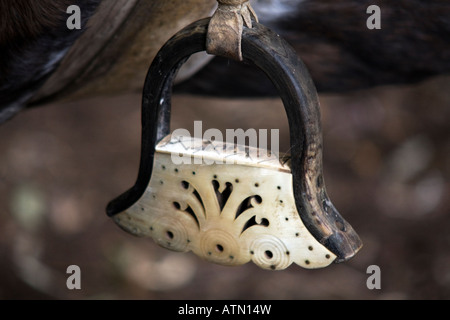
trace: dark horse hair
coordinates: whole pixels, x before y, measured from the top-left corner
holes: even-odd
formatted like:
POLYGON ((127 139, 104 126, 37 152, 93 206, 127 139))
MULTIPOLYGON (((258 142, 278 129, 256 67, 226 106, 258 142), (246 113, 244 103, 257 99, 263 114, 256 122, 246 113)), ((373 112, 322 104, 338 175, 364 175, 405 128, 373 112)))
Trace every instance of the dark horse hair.
POLYGON ((7 119, 20 110, 27 99, 44 83, 47 78, 57 67, 66 52, 82 33, 88 19, 95 11, 101 0, 13 0, 0 0, 0 104, 3 108, 0 112, 0 123, 7 119), (67 28, 66 22, 69 15, 65 12, 70 5, 78 5, 81 10, 81 30, 67 28))
MULTIPOLYGON (((450 73, 450 1, 434 0, 346 0, 342 1, 330 0, 280 0, 273 1, 285 6, 286 11, 281 7, 282 14, 273 19, 276 10, 260 16, 261 22, 277 32, 293 46, 308 68, 319 92, 344 92, 390 84, 412 84, 434 76, 450 73), (371 14, 366 11, 370 5, 377 5, 380 9, 381 29, 368 29, 367 21, 371 14)), ((254 68, 220 58, 216 58, 190 80, 175 87, 176 92, 230 97, 276 96, 277 92, 267 78, 254 68)))

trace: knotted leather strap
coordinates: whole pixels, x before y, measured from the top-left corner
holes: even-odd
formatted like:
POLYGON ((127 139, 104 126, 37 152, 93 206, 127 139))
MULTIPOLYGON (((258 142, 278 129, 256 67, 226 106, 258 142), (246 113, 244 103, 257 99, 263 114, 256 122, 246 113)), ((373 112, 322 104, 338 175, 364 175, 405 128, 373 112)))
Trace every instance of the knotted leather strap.
POLYGON ((252 28, 252 18, 257 22, 259 21, 248 0, 218 0, 219 5, 216 11, 212 17, 208 27, 206 50, 209 54, 211 54, 225 57, 240 61, 244 60, 243 59, 241 47, 241 41, 244 23, 248 28, 252 28))

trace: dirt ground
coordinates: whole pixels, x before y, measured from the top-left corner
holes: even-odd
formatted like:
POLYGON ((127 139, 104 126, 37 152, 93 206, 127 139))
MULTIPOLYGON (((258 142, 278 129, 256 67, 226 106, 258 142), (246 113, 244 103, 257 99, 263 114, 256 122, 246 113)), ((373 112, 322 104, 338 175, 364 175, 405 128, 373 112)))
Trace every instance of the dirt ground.
MULTIPOLYGON (((0 128, 0 299, 450 299, 450 129, 450 77, 440 77, 409 87, 383 87, 342 95, 320 95, 324 141, 325 180, 330 197, 344 218, 353 226, 364 242, 362 250, 350 261, 315 270, 309 270, 293 265, 283 271, 265 271, 252 264, 236 267, 225 267, 205 262, 190 253, 174 253, 159 247, 149 239, 136 238, 119 229, 105 214, 106 204, 134 184, 138 169, 140 149, 140 94, 56 104, 23 112, 0 128), (67 268, 77 264, 81 270, 81 290, 70 290, 66 288, 67 268), (381 289, 369 290, 366 285, 369 265, 378 265, 381 271, 381 289)), ((251 100, 228 100, 183 96, 174 96, 172 127, 192 129, 194 120, 203 120, 204 128, 279 128, 281 133, 281 150, 287 150, 289 142, 286 117, 279 99, 251 100)))

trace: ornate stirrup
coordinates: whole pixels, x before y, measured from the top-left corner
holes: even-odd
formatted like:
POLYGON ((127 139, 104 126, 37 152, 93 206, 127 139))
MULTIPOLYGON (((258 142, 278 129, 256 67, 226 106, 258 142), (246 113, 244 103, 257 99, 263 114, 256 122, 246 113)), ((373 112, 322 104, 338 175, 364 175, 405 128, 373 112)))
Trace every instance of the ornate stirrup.
POLYGON ((290 45, 275 33, 257 22, 253 22, 253 28, 242 28, 242 56, 244 61, 252 63, 264 71, 279 91, 287 114, 290 130, 290 161, 275 159, 266 152, 219 141, 205 141, 194 138, 170 135, 171 87, 177 71, 190 55, 205 49, 209 18, 193 23, 176 34, 162 47, 151 65, 144 85, 142 107, 142 137, 141 160, 137 181, 132 188, 108 204, 107 213, 120 227, 134 235, 150 237, 161 246, 176 251, 190 251, 211 262, 226 265, 239 265, 252 261, 260 267, 271 270, 282 270, 293 262, 305 268, 317 268, 349 259, 363 246, 354 230, 340 215, 327 196, 322 171, 322 140, 319 105, 316 89, 306 68, 290 45), (191 159, 190 163, 179 164, 173 160, 180 157, 191 159), (233 164, 227 164, 230 158, 234 159, 233 164))

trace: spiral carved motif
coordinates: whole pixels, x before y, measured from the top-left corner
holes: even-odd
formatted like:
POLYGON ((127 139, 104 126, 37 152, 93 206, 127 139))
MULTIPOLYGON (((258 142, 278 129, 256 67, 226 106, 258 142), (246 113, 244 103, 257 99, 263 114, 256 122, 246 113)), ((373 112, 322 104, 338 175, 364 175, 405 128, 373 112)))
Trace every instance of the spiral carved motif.
POLYGON ((207 260, 216 263, 226 265, 231 265, 236 264, 240 257, 240 248, 238 243, 233 236, 229 233, 223 230, 217 229, 212 229, 205 232, 202 236, 200 240, 200 250, 203 257, 207 260))
POLYGON ((172 217, 166 216, 168 217, 162 217, 155 221, 150 228, 153 239, 161 246, 174 251, 178 251, 183 252, 188 250, 187 248, 189 241, 188 232, 181 222, 177 219, 172 217))
POLYGON ((252 256, 252 261, 259 266, 265 269, 275 270, 284 269, 288 267, 292 262, 289 256, 290 253, 284 244, 279 238, 274 236, 269 235, 257 239, 253 241, 250 247, 252 256))

